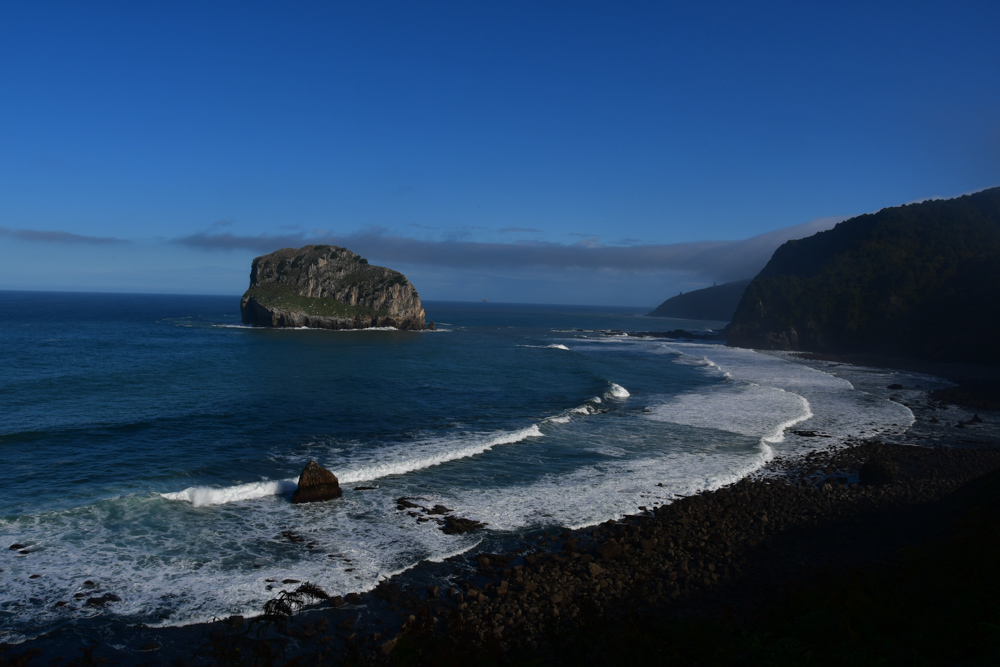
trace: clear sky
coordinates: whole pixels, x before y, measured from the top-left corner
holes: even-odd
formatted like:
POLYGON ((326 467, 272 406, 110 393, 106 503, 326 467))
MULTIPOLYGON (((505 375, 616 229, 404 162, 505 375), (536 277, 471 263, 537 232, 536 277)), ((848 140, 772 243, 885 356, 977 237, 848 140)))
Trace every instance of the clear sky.
POLYGON ((820 230, 847 216, 936 196, 950 197, 1000 184, 1000 2, 531 2, 5 2, 0 9, 0 288, 239 294, 246 288, 251 258, 282 246, 335 242, 407 274, 425 299, 653 305, 678 291, 753 274, 783 239, 820 230))

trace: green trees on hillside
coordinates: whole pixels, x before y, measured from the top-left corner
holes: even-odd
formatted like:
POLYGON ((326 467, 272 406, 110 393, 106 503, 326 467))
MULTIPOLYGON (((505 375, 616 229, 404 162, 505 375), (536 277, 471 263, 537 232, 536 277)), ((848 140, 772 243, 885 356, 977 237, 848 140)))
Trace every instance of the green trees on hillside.
POLYGON ((845 352, 885 353, 939 360, 1000 361, 1000 355, 991 339, 1000 319, 1000 187, 950 200, 937 200, 886 209, 840 223, 834 229, 781 245, 763 271, 750 283, 737 309, 728 341, 732 345, 761 348, 845 352))

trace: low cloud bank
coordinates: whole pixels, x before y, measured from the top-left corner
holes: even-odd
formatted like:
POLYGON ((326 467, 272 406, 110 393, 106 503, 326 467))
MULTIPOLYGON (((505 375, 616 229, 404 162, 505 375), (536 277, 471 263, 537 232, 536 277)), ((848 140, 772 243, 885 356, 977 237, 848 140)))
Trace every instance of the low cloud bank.
POLYGON ((752 277, 765 265, 779 245, 790 239, 801 238, 831 228, 845 217, 819 219, 738 241, 709 241, 673 244, 610 246, 595 244, 563 244, 536 242, 490 243, 448 240, 428 241, 371 231, 342 235, 311 236, 304 233, 273 235, 243 236, 226 233, 200 233, 180 238, 176 242, 189 247, 211 250, 249 250, 263 254, 285 247, 297 247, 310 244, 329 244, 347 247, 360 254, 387 263, 401 263, 465 269, 485 268, 498 269, 569 269, 643 274, 682 272, 702 276, 710 280, 726 281, 752 277))
POLYGON ((0 227, 0 235, 12 237, 21 240, 34 242, 49 243, 94 244, 106 244, 129 243, 129 241, 112 237, 101 237, 82 235, 59 231, 39 230, 11 229, 4 227, 0 227))

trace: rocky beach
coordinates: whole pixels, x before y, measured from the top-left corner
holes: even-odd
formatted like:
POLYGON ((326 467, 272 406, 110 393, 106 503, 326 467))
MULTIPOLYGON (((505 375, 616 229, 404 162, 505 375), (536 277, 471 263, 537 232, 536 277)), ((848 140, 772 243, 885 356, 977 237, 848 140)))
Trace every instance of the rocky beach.
MULTIPOLYGON (((970 406, 947 404, 935 393, 908 392, 906 400, 918 421, 897 441, 861 440, 819 450, 801 458, 779 458, 737 483, 585 529, 539 533, 519 541, 503 553, 468 552, 437 563, 426 563, 386 580, 371 592, 330 597, 313 585, 291 579, 273 582, 278 595, 257 618, 230 617, 213 623, 173 628, 128 628, 57 631, 33 641, 0 648, 0 664, 295 664, 383 663, 388 664, 561 664, 591 655, 611 664, 671 655, 695 662, 689 654, 701 640, 706 657, 719 647, 699 631, 742 637, 759 630, 758 623, 788 607, 796 595, 865 568, 893 566, 901 557, 951 536, 955 525, 996 496, 995 470, 1000 466, 1000 413, 981 409, 982 400, 951 390, 970 406)), ((448 510, 400 498, 399 509, 421 520, 439 520, 448 510)), ((787 437, 822 438, 822 433, 794 430, 787 437)), ((924 585, 933 588, 934 573, 925 573, 924 585)), ((840 664, 835 652, 822 663, 840 664)), ((727 662, 728 654, 701 660, 727 662)), ((455 516, 442 527, 462 525, 455 516)), ((748 650, 740 644, 734 656, 748 650)))

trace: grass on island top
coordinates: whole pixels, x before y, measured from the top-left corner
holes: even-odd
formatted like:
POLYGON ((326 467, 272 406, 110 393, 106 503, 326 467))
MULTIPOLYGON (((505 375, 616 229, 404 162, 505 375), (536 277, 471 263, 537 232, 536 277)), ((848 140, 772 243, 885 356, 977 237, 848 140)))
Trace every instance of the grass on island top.
POLYGON ((384 317, 388 313, 360 306, 352 306, 332 298, 307 297, 296 293, 290 288, 284 285, 275 283, 269 283, 248 289, 247 294, 254 297, 258 303, 271 309, 292 312, 300 312, 310 316, 341 318, 349 319, 357 316, 366 317, 375 316, 384 317))

